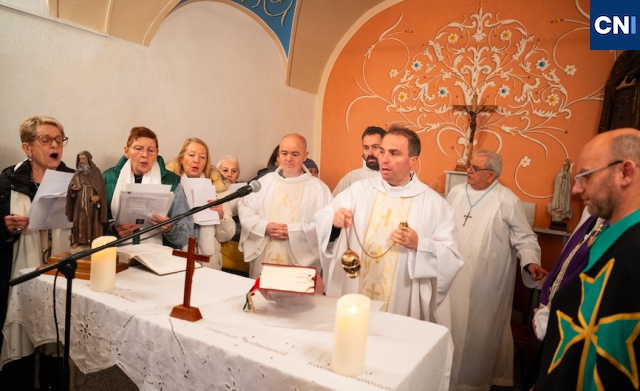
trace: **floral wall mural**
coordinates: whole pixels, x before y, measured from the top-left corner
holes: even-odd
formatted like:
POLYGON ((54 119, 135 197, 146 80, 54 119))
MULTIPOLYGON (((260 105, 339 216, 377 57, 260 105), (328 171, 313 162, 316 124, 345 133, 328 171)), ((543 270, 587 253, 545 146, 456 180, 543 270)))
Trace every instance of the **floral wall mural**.
MULTIPOLYGON (((580 3, 567 0, 532 4, 460 1, 453 10, 448 3, 408 0, 379 13, 355 32, 338 57, 329 77, 324 97, 322 160, 325 181, 332 187, 347 172, 362 165, 359 159, 360 134, 368 125, 404 125, 419 134, 424 150, 420 160, 419 177, 440 192, 444 191, 444 171, 466 163, 472 116, 461 105, 491 108, 477 114, 473 149, 490 149, 498 152, 505 158, 501 182, 512 189, 523 201, 537 203, 536 226, 548 226, 550 218, 545 209, 552 198, 554 178, 566 159, 575 160, 581 147, 596 134, 605 83, 617 54, 612 52, 589 50, 588 1, 586 12, 580 3)), ((582 209, 579 199, 574 197, 572 203, 576 223, 582 209)))

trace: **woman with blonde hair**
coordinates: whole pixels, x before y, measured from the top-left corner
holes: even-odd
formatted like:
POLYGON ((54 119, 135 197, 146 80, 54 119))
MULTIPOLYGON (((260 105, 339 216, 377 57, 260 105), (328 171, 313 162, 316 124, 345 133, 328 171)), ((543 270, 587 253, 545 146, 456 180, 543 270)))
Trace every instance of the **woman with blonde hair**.
POLYGON ((166 169, 175 173, 180 176, 186 173, 188 177, 198 177, 202 176, 210 179, 216 188, 216 192, 222 192, 228 189, 230 182, 225 178, 221 174, 211 163, 209 149, 206 143, 202 140, 198 138, 187 138, 184 142, 176 158, 166 165, 166 169), (204 148, 203 154, 196 154, 196 147, 201 146, 200 150, 204 148), (201 163, 203 168, 198 168, 201 163), (201 172, 195 176, 197 172, 201 172))
MULTIPOLYGON (((178 155, 166 168, 180 175, 183 181, 189 178, 209 178, 216 189, 217 198, 225 197, 230 182, 224 179, 218 170, 211 165, 209 149, 205 142, 197 138, 188 138, 184 143, 178 155)), ((236 230, 236 225, 232 217, 232 211, 227 203, 210 208, 219 213, 220 224, 214 225, 200 225, 194 222, 194 236, 198 238, 197 245, 197 253, 210 256, 210 261, 203 263, 205 267, 221 270, 222 266, 221 242, 226 242, 232 238, 236 230)))

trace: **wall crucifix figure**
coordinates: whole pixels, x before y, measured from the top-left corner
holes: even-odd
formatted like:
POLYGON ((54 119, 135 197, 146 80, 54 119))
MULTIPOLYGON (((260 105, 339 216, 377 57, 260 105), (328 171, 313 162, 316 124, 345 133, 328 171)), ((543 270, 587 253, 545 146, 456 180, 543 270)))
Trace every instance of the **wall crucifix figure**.
POLYGON ((188 251, 173 250, 173 255, 186 258, 187 260, 187 265, 185 275, 185 283, 183 304, 175 306, 169 316, 193 322, 203 318, 198 308, 190 306, 190 302, 192 282, 196 261, 209 262, 209 256, 195 254, 196 244, 196 239, 190 236, 188 244, 188 251))
POLYGON ((466 167, 469 163, 473 153, 473 143, 477 125, 477 120, 476 122, 477 115, 483 112, 492 112, 497 110, 499 106, 493 105, 477 105, 478 97, 476 93, 473 96, 471 105, 452 105, 452 111, 465 111, 469 116, 470 126, 469 124, 470 131, 466 149, 466 157, 464 163, 458 163, 456 166, 455 171, 466 171, 466 167))

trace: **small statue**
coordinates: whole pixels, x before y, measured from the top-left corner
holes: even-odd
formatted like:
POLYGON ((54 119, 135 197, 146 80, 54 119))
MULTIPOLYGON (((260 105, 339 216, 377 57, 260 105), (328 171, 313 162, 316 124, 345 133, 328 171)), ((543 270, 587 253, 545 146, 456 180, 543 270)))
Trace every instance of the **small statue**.
POLYGON ((554 181, 554 191, 551 203, 549 204, 547 209, 552 218, 550 229, 566 231, 567 229, 567 224, 565 220, 570 219, 572 215, 570 203, 571 197, 571 177, 570 169, 571 161, 566 159, 561 170, 557 174, 554 181))
POLYGON ((102 236, 104 231, 104 226, 108 221, 108 212, 105 204, 107 199, 105 184, 101 171, 92 161, 92 155, 87 151, 82 151, 77 155, 76 166, 77 170, 71 180, 67 194, 66 213, 68 220, 73 222, 73 228, 71 238, 71 254, 90 248, 93 239, 102 236))

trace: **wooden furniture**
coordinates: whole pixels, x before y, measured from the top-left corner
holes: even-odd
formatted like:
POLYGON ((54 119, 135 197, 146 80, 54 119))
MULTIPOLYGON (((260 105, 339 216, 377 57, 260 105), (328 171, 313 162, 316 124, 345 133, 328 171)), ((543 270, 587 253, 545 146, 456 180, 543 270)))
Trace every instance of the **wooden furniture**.
MULTIPOLYGON (((75 278, 80 279, 86 280, 90 280, 91 263, 90 259, 80 259, 76 261, 77 267, 75 274, 75 278)), ((60 254, 54 255, 48 258, 47 266, 57 263, 64 258, 69 256, 69 253, 64 253, 60 254)), ((118 256, 116 259, 116 274, 126 269, 130 266, 126 263, 118 262, 118 256)), ((56 269, 45 272, 45 274, 52 275, 56 274, 56 269)))
POLYGON ((539 345, 532 326, 533 310, 538 307, 539 299, 539 289, 528 288, 523 284, 520 273, 516 273, 512 309, 511 329, 514 342, 514 352, 515 364, 519 363, 521 378, 525 376, 539 345))

